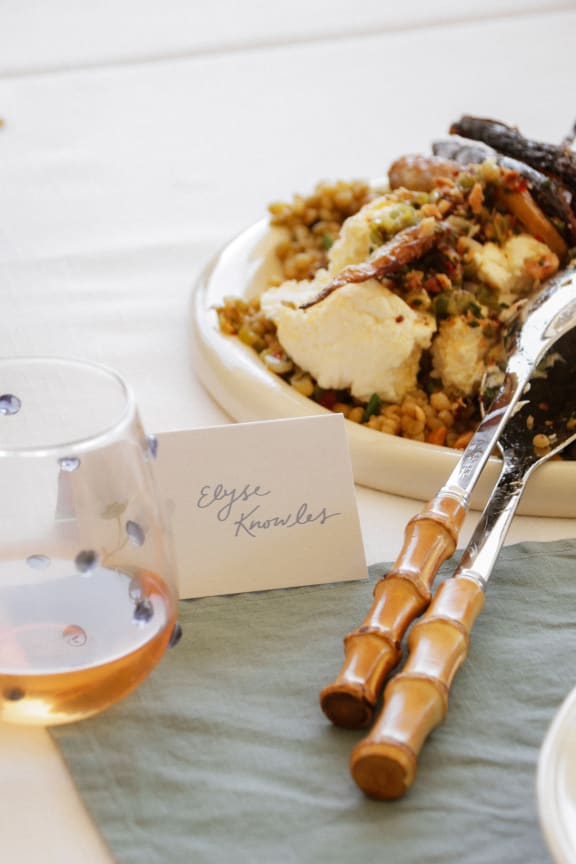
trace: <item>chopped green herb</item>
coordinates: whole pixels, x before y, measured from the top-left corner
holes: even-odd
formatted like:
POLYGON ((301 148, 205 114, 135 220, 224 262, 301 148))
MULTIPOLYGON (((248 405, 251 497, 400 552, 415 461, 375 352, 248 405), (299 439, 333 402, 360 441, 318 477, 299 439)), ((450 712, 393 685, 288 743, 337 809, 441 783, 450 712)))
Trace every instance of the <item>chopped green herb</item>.
POLYGON ((434 299, 433 304, 434 313, 438 319, 444 319, 450 317, 450 315, 455 314, 455 305, 453 299, 447 293, 441 293, 434 299))
POLYGON ((377 230, 381 238, 381 242, 393 236, 403 229, 413 226, 417 221, 417 215, 415 210, 412 206, 402 203, 397 203, 381 211, 372 223, 371 232, 377 230))
POLYGON ((382 400, 376 392, 370 398, 365 408, 364 413, 362 418, 362 422, 367 422, 369 418, 373 415, 378 413, 382 404, 382 400))
POLYGON ((494 400, 498 392, 498 387, 486 387, 483 395, 484 403, 488 405, 494 400))

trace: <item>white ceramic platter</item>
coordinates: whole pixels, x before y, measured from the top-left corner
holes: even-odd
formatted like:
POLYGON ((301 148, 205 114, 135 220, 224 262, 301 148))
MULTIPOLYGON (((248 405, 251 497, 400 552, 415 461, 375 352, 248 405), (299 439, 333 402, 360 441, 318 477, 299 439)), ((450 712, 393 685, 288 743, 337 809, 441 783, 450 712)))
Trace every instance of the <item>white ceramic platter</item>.
MULTIPOLYGON (((232 418, 241 422, 313 415, 327 411, 297 392, 281 379, 268 371, 255 353, 235 337, 226 336, 219 331, 215 308, 227 296, 251 297, 263 290, 278 264, 273 251, 280 235, 277 229, 270 230, 267 220, 262 220, 242 233, 222 250, 205 270, 194 288, 191 305, 192 351, 195 371, 213 397, 232 418)), ((348 440, 355 481, 367 487, 425 501, 431 498, 445 482, 460 456, 457 451, 389 435, 346 421, 348 440)), ((576 517, 576 462, 552 462, 538 468, 530 479, 519 509, 523 515, 576 517)), ((491 458, 472 498, 472 508, 481 509, 499 473, 499 460, 491 458)))
POLYGON ((542 830, 554 861, 558 864, 573 864, 576 860, 576 688, 566 699, 554 719, 543 742, 539 758, 537 780, 537 790, 539 814, 542 830))

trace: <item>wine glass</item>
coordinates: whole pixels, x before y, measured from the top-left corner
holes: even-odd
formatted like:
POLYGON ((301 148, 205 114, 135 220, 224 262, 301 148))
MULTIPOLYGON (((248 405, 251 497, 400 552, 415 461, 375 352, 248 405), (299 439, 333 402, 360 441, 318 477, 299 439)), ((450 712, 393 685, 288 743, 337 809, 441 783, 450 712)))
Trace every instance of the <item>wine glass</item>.
POLYGON ((131 390, 113 370, 77 360, 27 357, 0 359, 0 722, 49 725, 76 721, 107 708, 140 685, 178 636, 176 587, 170 540, 155 488, 152 464, 156 440, 144 434, 131 390))

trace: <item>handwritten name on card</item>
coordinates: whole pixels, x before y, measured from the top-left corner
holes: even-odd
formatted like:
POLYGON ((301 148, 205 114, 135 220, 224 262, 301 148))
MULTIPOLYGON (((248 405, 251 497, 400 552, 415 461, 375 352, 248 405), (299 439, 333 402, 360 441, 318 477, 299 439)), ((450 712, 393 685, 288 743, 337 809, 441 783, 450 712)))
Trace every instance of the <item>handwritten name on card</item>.
POLYGON ((209 485, 202 487, 197 502, 198 509, 213 507, 217 519, 221 522, 232 522, 234 536, 245 535, 255 538, 259 532, 277 528, 294 528, 316 522, 323 524, 330 518, 341 515, 340 513, 328 513, 326 507, 315 513, 310 510, 307 503, 303 502, 295 512, 272 515, 263 510, 261 503, 251 504, 251 509, 235 508, 236 504, 250 501, 254 497, 259 498, 271 495, 273 490, 264 490, 259 486, 252 488, 249 484, 240 490, 233 489, 229 490, 220 483, 213 487, 209 485))
POLYGON ((170 511, 180 596, 188 598, 366 578, 366 568, 343 418, 339 415, 320 416, 239 424, 159 434, 157 473, 162 495, 170 511))

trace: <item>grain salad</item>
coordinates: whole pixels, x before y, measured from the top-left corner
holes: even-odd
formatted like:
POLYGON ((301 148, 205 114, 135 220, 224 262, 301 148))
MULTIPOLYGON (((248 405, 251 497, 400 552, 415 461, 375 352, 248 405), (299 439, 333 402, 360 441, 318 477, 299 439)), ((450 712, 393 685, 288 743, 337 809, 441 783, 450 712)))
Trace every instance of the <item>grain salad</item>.
MULTIPOLYGON (((282 237, 275 250, 282 273, 256 299, 227 298, 217 310, 220 330, 249 344, 269 369, 307 398, 371 429, 419 441, 461 449, 467 444, 480 418, 479 391, 485 372, 506 362, 506 338, 523 303, 570 258, 576 235, 576 219, 566 192, 568 180, 554 176, 478 140, 466 141, 461 128, 445 142, 438 142, 431 155, 402 156, 389 167, 387 187, 357 180, 318 183, 309 195, 296 195, 290 202, 275 202, 269 206, 270 224, 281 231, 282 237)), ((533 162, 531 143, 516 132, 533 162)))

